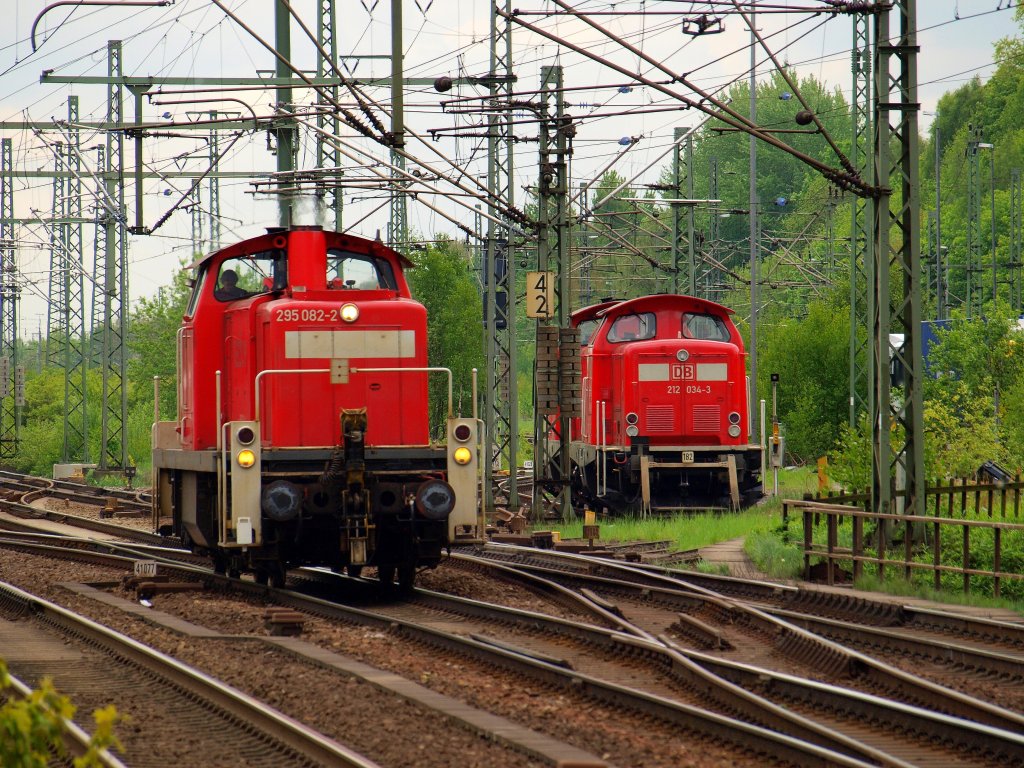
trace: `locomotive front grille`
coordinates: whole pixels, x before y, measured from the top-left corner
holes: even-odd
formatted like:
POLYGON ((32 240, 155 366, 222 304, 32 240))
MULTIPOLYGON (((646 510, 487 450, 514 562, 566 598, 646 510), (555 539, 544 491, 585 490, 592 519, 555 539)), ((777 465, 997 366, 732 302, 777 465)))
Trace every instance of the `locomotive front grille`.
POLYGON ((674 407, 671 405, 651 405, 646 408, 645 420, 647 433, 670 433, 675 431, 675 418, 674 407))
POLYGON ((719 405, 694 405, 692 412, 693 430, 701 432, 719 432, 721 424, 721 409, 719 405))

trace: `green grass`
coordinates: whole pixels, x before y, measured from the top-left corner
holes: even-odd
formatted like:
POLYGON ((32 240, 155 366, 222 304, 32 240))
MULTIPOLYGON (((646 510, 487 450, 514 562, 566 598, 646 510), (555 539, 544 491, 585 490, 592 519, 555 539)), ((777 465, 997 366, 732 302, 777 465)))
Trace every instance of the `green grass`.
MULTIPOLYGON (((781 519, 781 498, 799 498, 806 492, 816 492, 817 478, 815 471, 805 468, 793 468, 779 471, 779 497, 767 497, 760 505, 738 512, 711 511, 707 512, 688 511, 669 516, 661 515, 646 518, 628 517, 617 518, 613 517, 599 518, 600 542, 651 541, 669 540, 676 549, 683 550, 696 549, 736 538, 749 537, 747 549, 757 563, 762 554, 767 559, 762 570, 774 575, 777 571, 781 578, 790 578, 793 557, 785 558, 785 551, 769 547, 767 542, 775 538, 769 533, 780 525, 781 519), (789 559, 777 566, 770 561, 777 556, 779 560, 789 559), (751 541, 760 542, 751 553, 751 541)), ((579 539, 582 535, 582 519, 573 522, 534 527, 539 530, 557 530, 563 539, 579 539)), ((765 484, 772 486, 770 472, 765 484)))
POLYGON ((931 587, 913 582, 909 582, 899 577, 890 577, 881 582, 875 575, 866 575, 856 581, 854 585, 857 590, 873 591, 900 596, 913 597, 938 602, 960 605, 1013 610, 1024 615, 1024 602, 970 593, 965 594, 961 591, 944 590, 938 591, 931 587))
MULTIPOLYGON (((694 549, 727 540, 745 536, 753 531, 766 531, 777 522, 777 515, 761 506, 736 513, 727 512, 681 513, 671 516, 659 516, 642 519, 633 517, 599 519, 600 542, 620 542, 642 540, 667 540, 672 542, 674 547, 681 550, 694 549)), ((559 531, 562 539, 579 539, 582 535, 582 521, 553 525, 550 529, 559 531)))

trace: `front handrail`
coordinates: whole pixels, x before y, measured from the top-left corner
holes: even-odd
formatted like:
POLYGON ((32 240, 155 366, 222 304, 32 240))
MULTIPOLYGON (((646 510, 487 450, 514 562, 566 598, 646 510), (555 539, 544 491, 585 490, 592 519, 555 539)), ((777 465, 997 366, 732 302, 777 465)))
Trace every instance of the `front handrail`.
MULTIPOLYGON (((353 367, 349 369, 349 374, 362 373, 391 372, 428 373, 442 372, 447 374, 448 386, 448 417, 451 418, 453 414, 453 375, 450 369, 442 367, 385 367, 363 368, 353 367)), ((319 368, 315 369, 267 369, 259 372, 256 376, 254 382, 254 421, 260 423, 261 401, 261 395, 260 388, 262 377, 274 374, 331 373, 331 368, 319 368)))

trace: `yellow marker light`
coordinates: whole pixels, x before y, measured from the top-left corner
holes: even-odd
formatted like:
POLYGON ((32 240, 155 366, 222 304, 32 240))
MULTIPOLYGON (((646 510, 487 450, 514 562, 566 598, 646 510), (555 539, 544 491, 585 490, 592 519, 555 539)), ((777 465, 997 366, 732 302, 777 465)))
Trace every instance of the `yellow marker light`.
POLYGON ((357 305, 348 303, 341 307, 340 314, 342 320, 349 323, 356 321, 359 316, 359 309, 357 305))
POLYGON ((472 452, 468 447, 460 446, 454 451, 453 456, 455 462, 460 465, 467 465, 472 459, 472 452))
POLYGON ((244 468, 250 468, 255 464, 256 458, 255 454, 252 450, 246 449, 239 452, 237 456, 237 461, 240 466, 244 468))

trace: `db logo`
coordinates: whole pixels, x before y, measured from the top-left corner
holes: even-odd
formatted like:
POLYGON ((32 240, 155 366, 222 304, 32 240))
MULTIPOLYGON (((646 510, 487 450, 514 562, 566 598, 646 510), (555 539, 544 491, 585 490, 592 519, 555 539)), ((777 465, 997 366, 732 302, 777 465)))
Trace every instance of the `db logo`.
POLYGON ((671 366, 671 379, 688 381, 695 380, 695 370, 692 364, 683 365, 677 364, 671 366))

